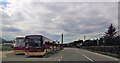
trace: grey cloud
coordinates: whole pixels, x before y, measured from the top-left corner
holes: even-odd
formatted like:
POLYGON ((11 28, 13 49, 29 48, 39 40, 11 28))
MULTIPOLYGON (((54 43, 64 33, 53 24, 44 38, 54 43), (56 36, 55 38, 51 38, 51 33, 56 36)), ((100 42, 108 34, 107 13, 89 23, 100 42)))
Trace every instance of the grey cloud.
POLYGON ((65 30, 66 31, 70 33, 74 33, 85 34, 96 32, 100 32, 98 31, 102 32, 106 31, 104 30, 109 26, 106 24, 109 24, 109 19, 107 19, 103 17, 92 17, 92 16, 88 18, 81 18, 77 19, 81 21, 76 22, 75 19, 70 18, 64 19, 65 23, 66 24, 61 24, 57 27, 61 27, 60 28, 65 30), (78 27, 81 26, 82 25, 82 27, 78 27))
POLYGON ((14 16, 9 16, 5 13, 3 11, 2 16, 2 25, 14 25, 19 22, 23 22, 24 21, 24 17, 23 14, 20 13, 20 12, 16 14, 12 15, 14 16))
MULTIPOLYGON (((3 25, 14 25, 14 27, 8 28, 2 31, 13 31, 14 33, 14 29, 16 31, 21 31, 25 33, 27 33, 29 31, 37 34, 42 34, 46 36, 50 37, 54 39, 60 39, 58 33, 62 33, 62 32, 66 33, 64 37, 69 37, 76 36, 82 34, 89 34, 96 33, 105 32, 110 23, 114 21, 114 19, 117 19, 116 14, 115 15, 117 7, 115 5, 118 3, 69 3, 71 2, 65 3, 49 3, 51 2, 45 3, 38 2, 34 2, 28 5, 27 4, 25 5, 24 6, 20 12, 16 12, 13 16, 7 17, 6 15, 2 16, 7 18, 3 19, 3 25), (58 15, 60 18, 55 20, 56 21, 52 21, 52 19, 55 19, 58 15), (21 27, 22 25, 20 24, 18 24, 22 22, 23 22, 22 24, 26 26, 22 27, 21 27), (111 16, 109 15, 112 15, 112 18, 110 18, 111 16), (35 29, 33 30, 31 31, 31 29, 35 29), (15 27, 16 25, 17 27, 17 28, 15 27), (19 28, 20 26, 20 30, 19 28)), ((72 40, 75 38, 71 39, 67 38, 69 39, 65 39, 66 41, 68 40, 72 40)), ((96 35, 95 37, 97 37, 96 35)))
POLYGON ((2 18, 10 18, 10 16, 7 16, 9 15, 3 12, 2 13, 2 18))
POLYGON ((2 29, 3 32, 17 32, 22 31, 20 29, 13 27, 9 27, 3 26, 2 29))

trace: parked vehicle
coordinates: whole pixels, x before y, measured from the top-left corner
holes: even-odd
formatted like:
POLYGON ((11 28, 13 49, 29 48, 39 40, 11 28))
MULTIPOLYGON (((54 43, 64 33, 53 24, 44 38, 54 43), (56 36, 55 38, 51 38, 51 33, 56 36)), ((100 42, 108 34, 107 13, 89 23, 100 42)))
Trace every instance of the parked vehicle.
POLYGON ((13 42, 13 48, 15 53, 24 53, 25 51, 25 40, 24 42, 25 37, 16 37, 15 41, 14 39, 13 42))
POLYGON ((56 42, 44 36, 40 35, 29 35, 25 37, 25 49, 26 47, 25 51, 25 55, 29 56, 34 55, 38 55, 42 56, 49 52, 57 50, 56 42))

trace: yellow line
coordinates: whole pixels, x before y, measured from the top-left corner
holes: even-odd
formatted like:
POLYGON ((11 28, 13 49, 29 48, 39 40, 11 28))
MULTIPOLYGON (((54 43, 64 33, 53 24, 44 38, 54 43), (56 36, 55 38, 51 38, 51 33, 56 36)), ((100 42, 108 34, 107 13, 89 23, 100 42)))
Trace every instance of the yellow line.
POLYGON ((93 60, 86 56, 87 55, 81 54, 89 60, 93 62, 95 62, 93 60))

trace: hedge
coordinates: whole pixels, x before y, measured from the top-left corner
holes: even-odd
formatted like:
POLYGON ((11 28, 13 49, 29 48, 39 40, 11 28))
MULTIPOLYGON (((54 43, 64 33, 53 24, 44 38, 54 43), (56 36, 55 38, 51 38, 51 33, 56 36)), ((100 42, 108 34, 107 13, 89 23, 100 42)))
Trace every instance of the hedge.
POLYGON ((86 46, 88 47, 84 46, 81 48, 94 51, 105 52, 107 52, 115 54, 120 54, 120 46, 86 46))
POLYGON ((10 46, 8 46, 2 45, 2 51, 10 51, 14 49, 10 46))

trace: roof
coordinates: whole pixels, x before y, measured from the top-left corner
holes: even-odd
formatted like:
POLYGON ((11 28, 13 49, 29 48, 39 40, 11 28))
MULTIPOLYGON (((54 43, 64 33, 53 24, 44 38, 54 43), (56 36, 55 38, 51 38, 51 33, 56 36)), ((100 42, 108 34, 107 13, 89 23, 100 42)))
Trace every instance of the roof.
MULTIPOLYGON (((50 39, 42 35, 27 35, 26 37, 29 37, 29 36, 41 36, 45 38, 50 39)), ((51 39, 50 40, 51 40, 51 39)))
POLYGON ((43 36, 41 35, 26 35, 29 36, 43 36))
POLYGON ((24 37, 15 37, 18 38, 26 38, 24 37))

